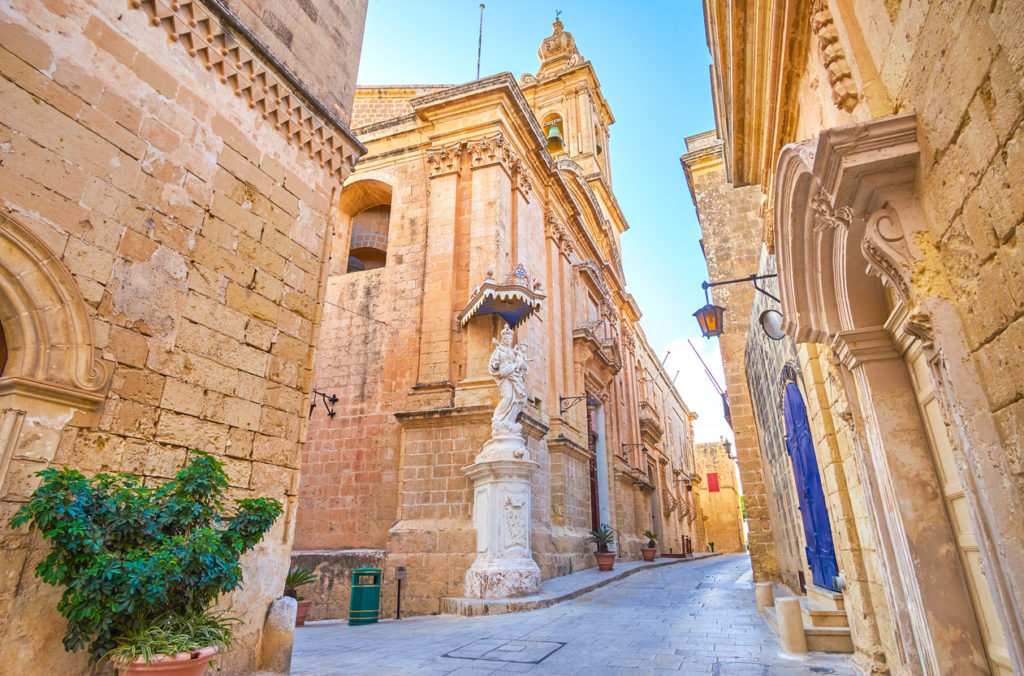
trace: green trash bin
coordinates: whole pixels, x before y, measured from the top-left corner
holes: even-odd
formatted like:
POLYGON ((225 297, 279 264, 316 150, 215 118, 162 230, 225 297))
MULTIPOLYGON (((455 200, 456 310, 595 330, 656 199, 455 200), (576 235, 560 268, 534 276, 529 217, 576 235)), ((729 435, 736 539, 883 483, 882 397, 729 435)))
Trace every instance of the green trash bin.
POLYGON ((367 567, 355 569, 352 574, 352 584, 350 600, 349 625, 363 625, 377 622, 379 618, 381 577, 382 573, 380 569, 367 567))

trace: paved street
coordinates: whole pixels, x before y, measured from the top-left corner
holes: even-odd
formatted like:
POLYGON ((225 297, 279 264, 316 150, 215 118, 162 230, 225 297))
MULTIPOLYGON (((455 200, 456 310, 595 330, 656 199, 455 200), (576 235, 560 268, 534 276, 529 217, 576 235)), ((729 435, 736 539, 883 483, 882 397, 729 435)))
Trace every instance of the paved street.
POLYGON ((815 654, 802 659, 782 656, 779 641, 756 611, 748 556, 728 555, 644 571, 567 602, 535 611, 483 617, 428 616, 350 628, 343 622, 317 623, 297 630, 291 674, 307 676, 355 675, 532 673, 537 674, 640 674, 683 673, 723 676, 828 673, 852 675, 858 673, 846 657, 815 654))

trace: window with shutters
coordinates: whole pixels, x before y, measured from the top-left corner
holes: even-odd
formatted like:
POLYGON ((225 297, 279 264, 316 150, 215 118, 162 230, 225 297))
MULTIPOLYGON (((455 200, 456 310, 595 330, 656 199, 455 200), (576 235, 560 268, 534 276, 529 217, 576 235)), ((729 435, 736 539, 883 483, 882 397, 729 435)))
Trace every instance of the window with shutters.
POLYGON ((720 492, 718 473, 707 473, 707 478, 708 492, 720 492))

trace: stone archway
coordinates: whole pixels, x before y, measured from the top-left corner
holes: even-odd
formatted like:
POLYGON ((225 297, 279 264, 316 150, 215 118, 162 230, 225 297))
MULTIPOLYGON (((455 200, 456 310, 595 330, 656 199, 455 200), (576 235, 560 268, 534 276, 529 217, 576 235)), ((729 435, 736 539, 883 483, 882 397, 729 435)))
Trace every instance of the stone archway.
POLYGON ((6 345, 6 360, 0 379, 0 489, 5 485, 13 459, 22 454, 36 462, 52 460, 63 428, 75 411, 93 411, 103 402, 111 370, 108 364, 99 359, 93 346, 91 326, 86 304, 72 276, 54 253, 30 230, 5 212, 0 211, 0 320, 6 345))
MULTIPOLYGON (((916 297, 910 280, 924 258, 929 235, 914 189, 918 160, 915 115, 904 114, 826 131, 817 139, 788 146, 781 152, 775 186, 776 251, 786 331, 798 341, 828 344, 844 370, 848 396, 857 411, 858 428, 854 441, 861 478, 904 659, 913 670, 925 672, 987 673, 992 666, 992 642, 983 627, 991 624, 978 593, 989 593, 983 576, 980 591, 970 562, 961 556, 964 525, 952 509, 937 445, 948 443, 941 413, 924 409, 923 389, 945 394, 945 421, 963 416, 957 394, 952 394, 942 372, 951 361, 963 376, 967 359, 960 339, 960 326, 948 302, 936 297, 916 297), (921 368, 921 354, 930 367, 921 368)), ((990 537, 995 522, 980 506, 974 471, 959 472, 969 499, 970 523, 979 543, 996 606, 1012 647, 1020 615, 1005 564, 990 537)), ((995 432, 975 417, 973 434, 989 443, 995 432)), ((967 467, 978 462, 962 442, 955 450, 967 467)), ((1020 501, 1020 496, 1005 496, 1008 505, 1020 501)), ((965 375, 963 387, 978 389, 965 375)))

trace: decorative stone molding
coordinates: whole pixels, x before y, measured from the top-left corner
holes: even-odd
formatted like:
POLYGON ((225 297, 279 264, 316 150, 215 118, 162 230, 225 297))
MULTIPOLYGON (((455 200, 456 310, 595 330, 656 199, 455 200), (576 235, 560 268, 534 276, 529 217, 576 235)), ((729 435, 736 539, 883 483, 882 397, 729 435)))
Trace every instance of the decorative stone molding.
POLYGON ((431 148, 426 151, 426 159, 428 167, 428 176, 432 178, 458 172, 459 170, 465 144, 462 142, 457 142, 438 148, 431 148))
POLYGON ((916 119, 913 112, 825 130, 817 139, 788 145, 781 151, 775 183, 774 200, 775 247, 785 332, 799 342, 831 342, 839 332, 882 322, 886 313, 873 274, 892 286, 902 298, 908 298, 907 283, 913 255, 895 211, 885 206, 878 210, 874 205, 905 202, 913 190, 919 153, 916 138, 916 119), (871 275, 865 275, 860 252, 869 260, 871 275))
POLYGON ((837 209, 833 207, 827 194, 822 191, 812 199, 812 208, 814 212, 814 219, 813 230, 818 233, 824 230, 840 228, 849 229, 852 218, 852 210, 847 206, 842 206, 837 209))
POLYGON ((352 170, 359 152, 366 151, 345 126, 251 35, 226 8, 212 2, 215 12, 204 3, 193 0, 131 0, 132 7, 146 12, 152 25, 163 28, 171 41, 180 43, 188 55, 198 60, 238 97, 247 101, 249 107, 273 125, 310 158, 339 178, 344 179, 352 170))
POLYGON ((475 169, 500 164, 512 179, 514 188, 528 197, 533 188, 533 180, 525 163, 507 141, 503 133, 499 133, 478 139, 457 142, 438 148, 429 148, 426 155, 430 178, 460 171, 462 159, 468 159, 470 168, 475 169))
POLYGON ((584 279, 584 281, 589 281, 590 284, 599 295, 602 300, 611 298, 611 294, 598 265, 595 259, 589 258, 574 266, 584 279))
POLYGON ((861 242, 861 251, 869 263, 867 272, 880 278, 885 285, 893 289, 904 303, 908 303, 910 299, 909 277, 910 271, 910 251, 897 215, 893 209, 883 208, 871 216, 868 220, 864 237, 861 242))
POLYGON ((636 340, 632 331, 628 328, 622 328, 622 342, 624 350, 631 355, 636 353, 636 340))
POLYGON ((568 230, 549 209, 546 213, 547 234, 555 243, 562 255, 568 258, 572 255, 574 248, 573 242, 568 230))
POLYGON ((832 348, 840 362, 851 370, 859 364, 872 361, 898 359, 900 356, 887 329, 881 326, 867 328, 841 332, 833 341, 832 348))
POLYGON ((5 392, 19 383, 18 390, 35 392, 36 397, 88 409, 95 408, 102 401, 112 370, 110 365, 97 357, 93 346, 91 324, 86 304, 71 274, 50 249, 27 228, 0 210, 0 313, 3 317, 9 352, 2 382, 5 392))
POLYGON ((859 95, 832 15, 828 8, 826 0, 813 0, 811 6, 811 29, 817 39, 818 47, 821 53, 832 93, 832 102, 840 109, 850 113, 857 106, 859 95))

